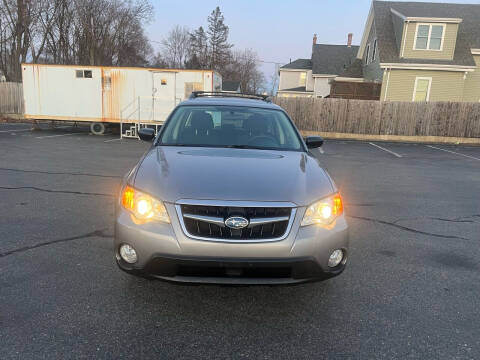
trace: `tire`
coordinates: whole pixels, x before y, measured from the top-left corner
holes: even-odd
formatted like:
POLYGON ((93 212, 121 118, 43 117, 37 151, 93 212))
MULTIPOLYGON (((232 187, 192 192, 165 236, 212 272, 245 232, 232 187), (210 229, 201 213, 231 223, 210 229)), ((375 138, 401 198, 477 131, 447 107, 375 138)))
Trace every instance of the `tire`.
POLYGON ((106 128, 106 127, 104 123, 94 122, 96 123, 91 123, 90 128, 91 133, 95 135, 104 135, 106 128))

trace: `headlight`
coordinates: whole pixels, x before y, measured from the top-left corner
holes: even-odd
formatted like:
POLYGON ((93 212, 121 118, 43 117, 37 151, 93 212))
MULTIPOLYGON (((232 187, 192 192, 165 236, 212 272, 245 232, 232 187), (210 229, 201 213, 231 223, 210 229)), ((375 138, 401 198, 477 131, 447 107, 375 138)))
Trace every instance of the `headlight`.
POLYGON ((333 195, 319 201, 309 206, 306 211, 304 217, 302 221, 301 226, 305 226, 314 224, 325 225, 329 225, 333 223, 337 217, 343 213, 343 205, 341 196, 338 193, 333 195))
POLYGON ((123 206, 126 210, 130 211, 137 223, 143 223, 153 221, 161 221, 159 222, 171 223, 166 208, 162 202, 154 198, 127 185, 123 190, 121 202, 123 206))

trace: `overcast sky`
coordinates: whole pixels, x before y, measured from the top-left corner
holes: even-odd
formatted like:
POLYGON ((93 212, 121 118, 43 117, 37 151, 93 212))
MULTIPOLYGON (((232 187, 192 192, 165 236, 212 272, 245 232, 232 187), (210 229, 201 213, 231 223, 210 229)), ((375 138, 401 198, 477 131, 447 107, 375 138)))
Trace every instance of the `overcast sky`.
MULTIPOLYGON (((219 6, 225 17, 225 22, 230 28, 230 41, 237 48, 251 48, 256 50, 261 60, 283 63, 300 58, 310 58, 313 34, 317 33, 317 43, 334 44, 346 44, 348 32, 354 33, 353 44, 359 44, 371 4, 371 0, 187 0, 175 1, 151 0, 155 9, 154 19, 147 29, 150 39, 158 41, 176 24, 182 25, 192 29, 202 26, 206 27, 207 17, 215 7, 219 6)), ((267 78, 275 71, 275 64, 264 64, 262 68, 267 78)), ((446 1, 438 0, 432 2, 466 3, 480 4, 480 0, 446 1)), ((152 42, 154 49, 158 50, 160 45, 152 42)))

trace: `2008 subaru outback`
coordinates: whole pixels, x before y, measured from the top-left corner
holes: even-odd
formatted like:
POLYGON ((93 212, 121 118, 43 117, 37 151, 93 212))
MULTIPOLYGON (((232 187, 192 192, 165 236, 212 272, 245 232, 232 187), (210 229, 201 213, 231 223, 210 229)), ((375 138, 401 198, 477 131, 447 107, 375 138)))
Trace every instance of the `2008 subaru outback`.
POLYGON ((156 138, 152 129, 143 129, 138 132, 141 139, 154 142, 151 148, 125 178, 117 205, 115 231, 115 248, 117 263, 121 269, 133 274, 183 282, 229 283, 240 284, 283 284, 325 279, 339 274, 344 270, 348 252, 348 228, 343 212, 342 200, 334 183, 310 150, 322 146, 323 140, 318 137, 308 137, 303 140, 290 118, 283 109, 259 97, 197 92, 175 108, 156 138))

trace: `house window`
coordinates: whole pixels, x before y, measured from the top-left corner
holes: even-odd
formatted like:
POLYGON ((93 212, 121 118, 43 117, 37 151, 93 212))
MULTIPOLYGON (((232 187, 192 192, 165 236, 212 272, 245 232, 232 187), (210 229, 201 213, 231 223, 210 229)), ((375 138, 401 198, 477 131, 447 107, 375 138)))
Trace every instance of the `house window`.
POLYGON ((429 99, 431 87, 432 78, 418 77, 417 76, 415 83, 415 85, 413 97, 413 101, 417 101, 422 102, 429 101, 429 99))
POLYGON ((415 42, 414 47, 415 50, 442 50, 443 46, 443 42, 445 29, 445 24, 438 25, 428 24, 418 24, 417 26, 415 42))
POLYGON ((92 78, 92 70, 77 70, 75 71, 76 75, 76 78, 92 78))
POLYGON ((376 60, 377 46, 377 39, 375 39, 374 42, 373 47, 372 58, 372 62, 376 60))
POLYGON ((366 52, 366 56, 365 61, 368 66, 369 63, 369 57, 370 49, 370 45, 367 45, 366 52))
POLYGON ((300 73, 299 86, 305 86, 306 84, 306 73, 304 72, 302 72, 300 73))

